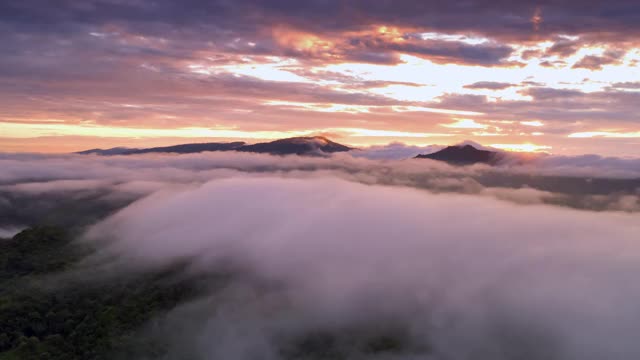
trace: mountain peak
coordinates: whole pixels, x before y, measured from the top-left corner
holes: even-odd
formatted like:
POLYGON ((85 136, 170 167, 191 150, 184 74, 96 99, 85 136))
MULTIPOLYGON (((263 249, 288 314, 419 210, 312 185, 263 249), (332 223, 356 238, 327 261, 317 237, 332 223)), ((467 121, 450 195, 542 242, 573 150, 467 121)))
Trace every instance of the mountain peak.
POLYGON ((304 137, 295 137, 277 140, 270 142, 243 146, 237 151, 267 153, 278 155, 293 154, 320 155, 328 153, 343 152, 352 150, 350 147, 334 142, 323 136, 308 136, 304 137))
POLYGON ((322 144, 324 145, 330 143, 331 141, 327 138, 323 136, 299 136, 301 137, 296 137, 286 138, 273 141, 275 142, 279 142, 300 143, 313 143, 322 144))
POLYGON ((498 152, 487 150, 481 145, 469 142, 469 143, 466 142, 458 145, 449 146, 437 152, 430 154, 417 155, 416 158, 423 159, 429 159, 447 162, 458 165, 469 165, 478 163, 493 164, 499 159, 498 152), (476 147, 477 145, 480 149, 476 147))
POLYGON ((469 146, 474 148, 477 150, 481 150, 492 151, 497 152, 497 150, 493 148, 486 146, 471 140, 465 140, 461 142, 451 146, 461 147, 465 147, 469 146))

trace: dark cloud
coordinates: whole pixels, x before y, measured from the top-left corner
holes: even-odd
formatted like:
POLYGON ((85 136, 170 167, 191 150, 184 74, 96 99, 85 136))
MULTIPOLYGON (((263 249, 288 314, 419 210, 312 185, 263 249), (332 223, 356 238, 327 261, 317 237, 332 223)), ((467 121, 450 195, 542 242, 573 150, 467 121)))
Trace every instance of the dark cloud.
POLYGON ((527 80, 522 82, 521 81, 521 85, 530 86, 541 87, 546 85, 544 83, 533 81, 527 80))
POLYGON ((480 81, 482 82, 478 82, 464 86, 464 88, 471 89, 478 89, 499 90, 503 90, 512 87, 517 86, 517 85, 509 83, 496 82, 488 81, 480 81))
POLYGON ((574 41, 563 39, 556 41, 546 52, 546 56, 555 55, 562 57, 567 57, 572 55, 580 49, 582 45, 579 41, 574 41))
POLYGON ((28 1, 19 5, 12 4, 2 5, 0 27, 4 29, 3 41, 11 51, 10 59, 17 60, 11 65, 17 65, 26 60, 31 66, 26 73, 42 70, 58 61, 78 60, 77 66, 65 64, 69 71, 100 68, 104 66, 112 66, 114 62, 154 62, 183 61, 209 53, 282 56, 298 58, 308 61, 354 61, 389 64, 399 62, 398 53, 408 53, 434 59, 439 62, 458 62, 494 66, 512 51, 506 45, 473 45, 453 42, 419 41, 414 38, 404 44, 387 43, 381 37, 363 39, 356 35, 344 35, 339 31, 358 30, 371 30, 378 22, 364 16, 340 18, 351 12, 355 15, 362 11, 361 4, 345 4, 340 14, 332 14, 340 4, 308 4, 302 5, 284 2, 279 7, 269 2, 241 1, 236 3, 191 1, 179 7, 168 1, 152 2, 140 1, 132 4, 106 1, 91 1, 82 6, 66 2, 49 12, 47 5, 38 1, 28 1), (328 48, 324 46, 316 49, 298 47, 296 41, 287 42, 285 32, 302 32, 316 35, 321 40, 339 42, 328 48), (338 28, 328 25, 336 21, 341 21, 338 28), (46 59, 32 57, 46 55, 46 59), (80 51, 80 57, 72 53, 80 51))
POLYGON ((188 0, 178 4, 172 1, 135 1, 129 2, 101 0, 86 1, 79 6, 77 2, 67 1, 59 2, 55 5, 41 0, 26 0, 19 2, 5 2, 0 9, 5 23, 16 24, 35 31, 46 26, 53 30, 63 31, 83 26, 102 26, 112 24, 126 24, 133 28, 157 29, 165 24, 197 27, 215 24, 221 28, 234 29, 238 34, 249 33, 262 26, 285 23, 315 31, 348 30, 371 24, 385 23, 398 26, 424 27, 444 31, 469 31, 507 36, 530 37, 534 29, 531 18, 537 13, 543 20, 538 29, 538 33, 617 33, 621 36, 631 36, 638 28, 639 5, 634 0, 624 0, 613 2, 588 2, 573 0, 561 2, 543 1, 524 1, 514 2, 477 0, 460 3, 441 1, 418 2, 406 0, 390 2, 382 1, 345 1, 339 0, 300 2, 288 0, 265 1, 259 0, 221 1, 188 0))
POLYGON ((612 88, 619 89, 640 89, 640 82, 624 82, 622 83, 616 83, 611 86, 612 88))
POLYGON ((528 60, 534 58, 538 58, 542 56, 543 54, 543 52, 539 50, 526 50, 522 52, 521 56, 523 60, 528 60))
MULTIPOLYGON (((47 42, 52 45, 70 40, 86 51, 102 45, 99 37, 93 38, 93 44, 80 44, 78 39, 91 33, 117 38, 131 33, 130 41, 137 36, 165 41, 170 45, 159 49, 145 45, 122 42, 110 50, 120 56, 153 56, 170 54, 180 57, 191 56, 195 51, 206 48, 229 53, 284 55, 304 57, 311 55, 294 48, 283 48, 273 31, 274 27, 285 25, 293 29, 304 31, 329 39, 343 37, 342 32, 361 30, 383 25, 427 31, 482 34, 494 38, 514 37, 528 40, 534 35, 531 19, 537 10, 545 20, 536 35, 561 33, 598 34, 603 29, 620 37, 630 36, 637 27, 636 16, 638 6, 632 1, 619 1, 612 4, 589 4, 588 8, 582 2, 574 1, 559 3, 522 2, 510 3, 476 0, 458 4, 442 1, 419 3, 412 1, 397 1, 392 4, 380 1, 339 1, 308 2, 244 0, 232 2, 191 0, 177 4, 169 0, 128 2, 100 0, 85 1, 82 6, 70 1, 59 2, 55 5, 39 0, 27 0, 19 2, 6 2, 0 5, 0 26, 3 30, 3 42, 14 49, 41 51, 35 46, 39 39, 47 38, 61 40, 47 42)), ((506 45, 471 45, 452 42, 446 43, 396 45, 385 47, 377 46, 361 49, 354 48, 345 58, 377 63, 389 63, 397 60, 389 50, 407 52, 444 60, 456 57, 483 65, 494 65, 511 52, 506 45)), ((551 52, 565 54, 573 49, 573 42, 560 40, 551 48, 551 52)))
POLYGON ((561 89, 538 87, 523 90, 524 94, 532 96, 535 100, 563 100, 569 98, 573 98, 585 96, 586 94, 581 91, 577 90, 561 89))
MULTIPOLYGON (((573 133, 596 131, 603 129, 633 129, 637 122, 637 105, 640 101, 640 93, 622 89, 606 88, 600 91, 588 92, 572 89, 561 89, 541 87, 533 87, 519 91, 523 95, 530 96, 532 100, 513 100, 491 101, 484 95, 471 95, 449 94, 440 98, 438 105, 445 108, 462 108, 483 113, 490 114, 488 119, 507 119, 521 121, 540 120, 545 125, 535 130, 543 133, 545 144, 553 146, 554 151, 566 150, 568 142, 567 136, 573 133)), ((587 143, 592 147, 589 152, 599 151, 605 155, 616 141, 603 142, 599 144, 593 139, 581 139, 583 144, 587 143)), ((618 141, 617 149, 625 148, 625 154, 633 155, 638 142, 631 139, 626 142, 618 141)), ((523 132, 521 126, 511 130, 518 134, 523 132)), ((500 125, 505 131, 509 131, 509 125, 500 125)), ((539 139, 531 138, 527 140, 536 143, 539 139)), ((584 153, 584 149, 579 152, 584 153)))
POLYGON ((560 68, 568 66, 566 62, 561 60, 553 61, 552 61, 545 60, 540 62, 540 66, 548 68, 560 68))
POLYGON ((517 65, 509 63, 505 60, 513 53, 513 49, 509 46, 494 44, 471 45, 460 42, 448 41, 428 41, 425 43, 395 43, 388 46, 388 48, 407 54, 419 56, 438 63, 450 63, 473 64, 489 66, 502 65, 517 65))
POLYGON ((588 55, 584 57, 575 64, 573 66, 574 69, 582 68, 592 70, 601 70, 604 65, 608 65, 620 63, 626 52, 622 50, 607 50, 604 54, 600 56, 596 55, 588 55))

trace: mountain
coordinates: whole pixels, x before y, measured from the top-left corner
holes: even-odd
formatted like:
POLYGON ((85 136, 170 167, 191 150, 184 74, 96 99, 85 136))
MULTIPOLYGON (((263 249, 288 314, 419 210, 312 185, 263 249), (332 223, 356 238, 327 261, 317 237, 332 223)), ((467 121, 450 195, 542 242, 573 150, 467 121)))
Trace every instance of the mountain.
POLYGON ((76 154, 92 154, 105 156, 118 155, 128 155, 152 153, 177 153, 181 154, 196 153, 207 151, 235 151, 257 153, 266 153, 276 155, 286 155, 290 154, 305 155, 319 155, 338 152, 351 151, 350 147, 334 142, 322 136, 317 136, 313 137, 297 137, 277 140, 270 142, 251 144, 247 144, 243 142, 219 143, 201 143, 185 144, 163 147, 143 148, 143 149, 119 147, 108 149, 94 149, 78 152, 76 154))
POLYGON ((230 151, 235 150, 245 145, 245 142, 233 142, 229 143, 199 143, 185 144, 163 147, 158 147, 142 149, 138 149, 127 154, 163 153, 180 153, 178 154, 195 153, 209 151, 230 151))
POLYGON ((116 148, 105 149, 101 149, 97 148, 78 152, 75 154, 81 154, 85 155, 94 154, 106 156, 115 155, 126 155, 139 150, 139 149, 123 147, 114 147, 116 148))
POLYGON ((228 151, 235 150, 245 145, 245 142, 232 142, 230 143, 201 143, 183 144, 163 147, 143 148, 142 149, 134 148, 119 147, 108 149, 93 149, 79 152, 76 154, 93 154, 106 156, 115 155, 127 155, 151 153, 177 153, 181 154, 202 152, 207 151, 228 151))
POLYGON ((277 155, 293 154, 302 155, 319 155, 323 153, 330 153, 351 151, 350 147, 334 142, 322 136, 314 137, 298 137, 283 139, 265 143, 259 143, 251 145, 247 145, 237 149, 238 151, 260 153, 267 153, 277 155))
POLYGON ((478 163, 495 164, 501 157, 501 153, 493 151, 478 149, 471 145, 467 144, 463 145, 449 146, 437 152, 431 154, 419 155, 414 158, 421 159, 429 159, 447 162, 452 164, 461 165, 469 165, 478 163))

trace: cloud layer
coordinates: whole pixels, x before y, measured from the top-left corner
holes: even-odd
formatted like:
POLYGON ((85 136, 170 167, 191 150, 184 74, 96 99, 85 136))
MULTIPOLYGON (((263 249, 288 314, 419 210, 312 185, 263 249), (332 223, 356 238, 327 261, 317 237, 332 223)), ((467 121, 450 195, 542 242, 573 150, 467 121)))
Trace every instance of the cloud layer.
POLYGON ((187 189, 159 193, 131 205, 89 231, 89 239, 108 239, 104 253, 137 270, 162 267, 178 260, 191 259, 193 274, 231 268, 247 278, 167 316, 168 326, 191 324, 180 338, 193 358, 283 359, 289 348, 310 334, 329 336, 325 349, 350 358, 394 358, 472 359, 479 357, 497 359, 571 359, 634 358, 640 354, 634 335, 639 329, 635 309, 640 298, 640 288, 632 285, 638 270, 636 215, 582 212, 546 206, 520 206, 492 199, 462 195, 435 195, 412 189, 366 185, 329 178, 298 179, 234 177, 187 189), (399 344, 380 353, 371 352, 360 342, 383 334, 399 344))
POLYGON ((430 152, 433 148, 419 148, 395 144, 387 147, 376 147, 357 151, 353 155, 339 154, 324 158, 290 156, 282 157, 266 155, 230 152, 172 155, 165 154, 105 157, 95 156, 69 155, 0 154, 0 165, 3 170, 0 177, 0 226, 18 228, 45 222, 73 226, 90 224, 133 201, 161 190, 199 185, 212 180, 238 176, 249 177, 281 176, 288 178, 314 178, 320 176, 333 177, 360 183, 418 188, 437 193, 459 193, 480 195, 521 203, 543 203, 592 210, 640 211, 639 191, 640 163, 637 159, 604 158, 596 156, 571 157, 543 156, 524 160, 519 157, 507 157, 502 165, 494 167, 480 165, 468 167, 455 167, 439 162, 421 159, 393 160, 420 152, 430 152))
POLYGON ((418 149, 397 144, 388 147, 363 150, 355 155, 339 154, 324 158, 224 152, 181 155, 157 154, 106 157, 71 155, 0 154, 0 238, 17 228, 46 223, 63 225, 82 235, 80 242, 97 250, 82 263, 90 279, 115 273, 119 276, 165 269, 181 263, 182 274, 172 281, 198 281, 203 289, 199 296, 156 319, 135 336, 150 336, 166 346, 169 358, 295 359, 306 356, 358 359, 537 359, 582 360, 610 358, 635 359, 640 353, 635 336, 640 320, 636 314, 640 291, 633 281, 638 273, 637 239, 640 204, 640 163, 633 159, 540 156, 525 163, 516 157, 497 167, 477 166, 457 167, 430 160, 387 160, 418 149))

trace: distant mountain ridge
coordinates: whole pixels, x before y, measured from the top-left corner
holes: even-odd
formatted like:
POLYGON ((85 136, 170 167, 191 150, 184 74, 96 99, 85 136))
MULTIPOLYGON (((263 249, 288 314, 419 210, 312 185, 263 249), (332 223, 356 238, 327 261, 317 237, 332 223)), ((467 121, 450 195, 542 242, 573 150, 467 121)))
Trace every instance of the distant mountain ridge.
MULTIPOLYGON (((76 154, 109 156, 120 155, 132 155, 154 153, 171 153, 182 154, 197 153, 209 151, 231 151, 257 153, 276 155, 299 155, 320 156, 340 152, 347 152, 355 149, 344 145, 334 142, 323 136, 312 136, 308 137, 295 137, 260 143, 250 144, 241 141, 224 143, 191 143, 160 147, 142 148, 134 148, 118 147, 107 149, 92 149, 79 152, 76 154)), ((442 161, 455 165, 468 165, 480 163, 494 165, 504 158, 505 153, 498 151, 493 151, 473 142, 465 142, 460 144, 446 147, 434 153, 416 155, 415 159, 428 159, 442 161)))
POLYGON ((311 137, 296 137, 255 144, 247 144, 243 142, 217 143, 196 143, 175 145, 162 147, 142 148, 143 149, 119 147, 108 149, 93 149, 77 152, 77 154, 110 156, 117 155, 131 155, 153 153, 176 153, 181 154, 196 153, 208 151, 233 151, 257 153, 265 153, 275 155, 287 155, 291 154, 302 155, 318 155, 350 151, 352 148, 332 141, 322 136, 315 136, 311 137))
POLYGON ((449 146, 437 152, 429 154, 422 154, 414 157, 418 159, 429 159, 447 162, 448 163, 458 165, 469 165, 478 163, 482 163, 492 165, 496 164, 502 157, 502 153, 494 151, 479 149, 469 144, 463 144, 461 145, 449 146))

